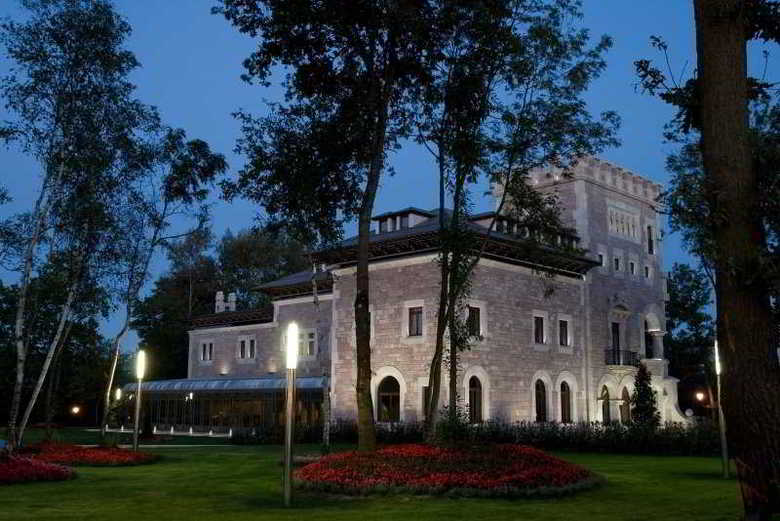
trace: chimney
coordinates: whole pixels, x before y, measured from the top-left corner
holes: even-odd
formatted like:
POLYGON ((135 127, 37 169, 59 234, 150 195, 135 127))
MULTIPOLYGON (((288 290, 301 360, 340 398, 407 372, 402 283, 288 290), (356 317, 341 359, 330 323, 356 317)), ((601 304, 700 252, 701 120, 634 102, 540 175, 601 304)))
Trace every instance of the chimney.
POLYGON ((216 292, 215 313, 220 313, 224 311, 225 311, 224 293, 221 291, 216 292))
POLYGON ((228 294, 228 301, 226 307, 226 311, 236 311, 236 292, 232 292, 228 294))

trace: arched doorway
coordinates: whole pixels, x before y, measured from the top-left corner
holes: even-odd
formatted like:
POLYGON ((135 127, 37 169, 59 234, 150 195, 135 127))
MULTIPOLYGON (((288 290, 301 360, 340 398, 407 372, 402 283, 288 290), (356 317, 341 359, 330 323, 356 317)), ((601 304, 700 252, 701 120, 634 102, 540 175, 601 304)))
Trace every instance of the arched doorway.
POLYGON ((620 419, 621 423, 625 424, 630 423, 631 419, 631 406, 630 395, 627 388, 624 388, 621 395, 622 402, 620 406, 620 419))
POLYGON ((608 388, 603 385, 600 398, 602 401, 602 422, 606 424, 611 422, 610 401, 610 397, 608 388))
POLYGON ((564 381, 562 382, 560 387, 561 415, 561 423, 571 423, 572 421, 571 392, 568 383, 564 381))
POLYGON ((548 417, 547 412, 547 406, 546 387, 544 383, 540 378, 535 383, 535 393, 536 415, 536 422, 546 422, 548 417))
POLYGON ((386 376, 380 383, 377 391, 378 401, 378 421, 383 422, 400 422, 400 386, 398 380, 391 376, 386 376))
POLYGON ((482 407, 482 386, 480 380, 476 376, 472 376, 469 380, 469 422, 473 424, 483 422, 482 407))

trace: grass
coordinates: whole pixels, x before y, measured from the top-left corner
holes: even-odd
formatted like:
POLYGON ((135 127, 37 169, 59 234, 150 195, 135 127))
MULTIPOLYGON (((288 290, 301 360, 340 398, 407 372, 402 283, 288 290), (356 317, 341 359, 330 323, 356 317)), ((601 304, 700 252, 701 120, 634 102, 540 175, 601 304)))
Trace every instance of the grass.
MULTIPOLYGON (((79 467, 77 480, 55 483, 33 483, 0 487, 0 517, 5 521, 32 521, 92 519, 126 521, 155 519, 176 520, 262 521, 269 520, 352 520, 357 521, 411 519, 415 521, 468 519, 491 520, 548 520, 607 521, 657 519, 695 521, 737 520, 740 513, 740 499, 736 481, 721 479, 719 461, 713 458, 640 456, 634 455, 557 453, 565 459, 584 465, 608 478, 607 486, 571 497, 552 500, 492 500, 421 497, 384 497, 348 498, 296 493, 292 510, 282 508, 280 450, 279 446, 239 447, 226 445, 222 447, 193 447, 152 449, 165 458, 158 463, 146 466, 114 468, 79 467)), ((316 452, 316 446, 300 447, 297 452, 316 452)))

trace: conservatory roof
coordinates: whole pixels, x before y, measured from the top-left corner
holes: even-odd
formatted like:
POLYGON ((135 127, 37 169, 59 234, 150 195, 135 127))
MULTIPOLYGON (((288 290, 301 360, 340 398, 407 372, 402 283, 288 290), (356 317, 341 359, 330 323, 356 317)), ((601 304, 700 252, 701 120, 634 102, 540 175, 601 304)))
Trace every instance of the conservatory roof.
MULTIPOLYGON (((142 382, 142 392, 159 393, 220 393, 243 392, 270 392, 286 389, 286 377, 271 377, 247 378, 183 379, 162 380, 142 382)), ((316 377, 299 377, 295 380, 297 389, 323 389, 327 384, 327 376, 318 376, 316 377)), ((137 389, 137 383, 128 383, 123 388, 123 393, 134 393, 137 389)))

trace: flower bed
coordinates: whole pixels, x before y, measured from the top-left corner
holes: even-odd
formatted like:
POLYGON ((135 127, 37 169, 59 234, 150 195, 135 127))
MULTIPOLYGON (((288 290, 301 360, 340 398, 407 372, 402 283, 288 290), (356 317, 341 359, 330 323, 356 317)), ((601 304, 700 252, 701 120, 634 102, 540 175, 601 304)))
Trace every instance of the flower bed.
POLYGON ((307 489, 352 494, 381 493, 404 493, 491 497, 544 497, 562 495, 592 487, 602 480, 583 467, 569 463, 532 447, 517 445, 496 445, 485 447, 442 448, 416 444, 391 446, 372 453, 347 452, 330 455, 300 469, 295 476, 299 486, 307 489))
POLYGON ((159 459, 158 455, 118 448, 94 447, 83 447, 71 444, 48 442, 44 442, 33 446, 28 450, 33 453, 32 457, 40 461, 74 466, 79 465, 102 466, 121 466, 136 465, 154 462, 159 459))
POLYGON ((35 481, 58 481, 71 479, 75 477, 73 470, 64 466, 45 462, 26 457, 14 456, 8 457, 0 458, 0 485, 6 485, 16 483, 35 481))

